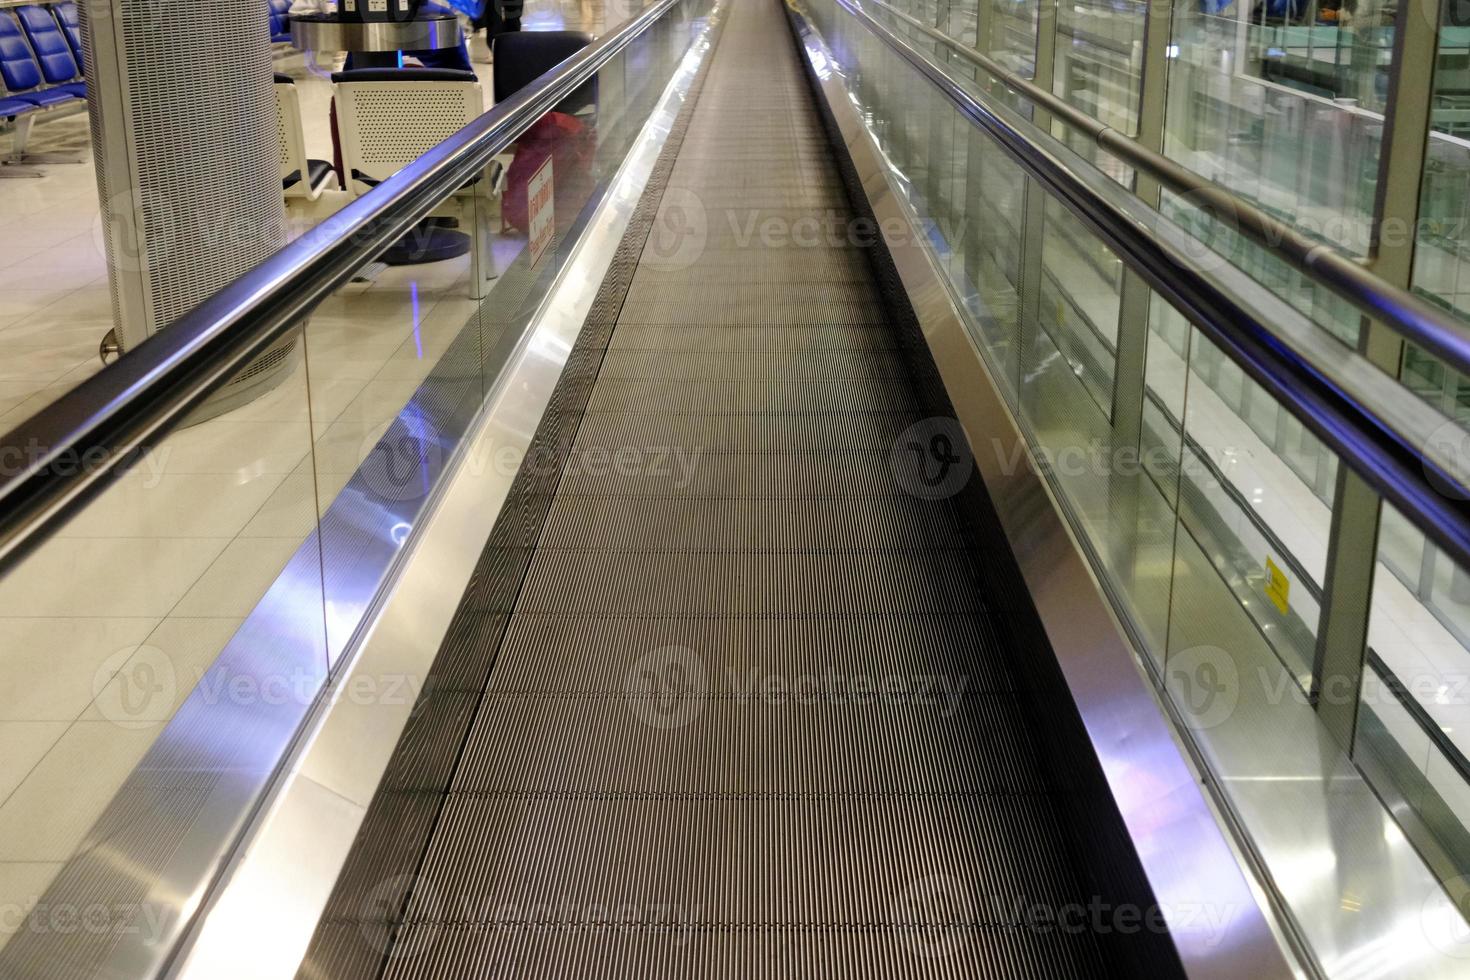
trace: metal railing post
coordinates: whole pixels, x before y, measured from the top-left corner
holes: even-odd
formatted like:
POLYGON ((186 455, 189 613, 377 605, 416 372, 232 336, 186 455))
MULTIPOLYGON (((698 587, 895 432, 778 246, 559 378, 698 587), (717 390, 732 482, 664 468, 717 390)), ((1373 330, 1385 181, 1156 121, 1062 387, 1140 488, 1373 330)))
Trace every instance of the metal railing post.
MULTIPOLYGON (((1438 52, 1439 5, 1433 0, 1414 0, 1399 5, 1395 34, 1395 47, 1376 191, 1367 267, 1385 281, 1406 290, 1412 283, 1422 183, 1431 125, 1434 70, 1438 52)), ((1365 670, 1382 507, 1379 495, 1348 466, 1338 466, 1311 692, 1322 722, 1345 749, 1351 751, 1356 733, 1360 691, 1365 670)), ((1359 350, 1373 365, 1398 378, 1404 345, 1398 334, 1366 317, 1361 320, 1359 350)))
MULTIPOLYGON (((1016 357, 1017 377, 1015 381, 1018 401, 1024 399, 1025 393, 1022 381, 1031 359, 1034 336, 1039 327, 1043 273, 1043 245, 1045 233, 1045 191, 1028 177, 1025 182, 1022 212, 1021 268, 1018 301, 1018 337, 1016 357)), ((1050 91, 1053 86, 1059 0, 1038 0, 1034 84, 1050 91)), ((1051 131, 1052 115, 1041 105, 1033 105, 1032 123, 1040 129, 1051 131)))
MULTIPOLYGON (((1147 351, 1150 328, 1151 290, 1139 272, 1125 265, 1121 279, 1111 412, 1112 459, 1119 459, 1118 450, 1141 452, 1147 351)), ((1157 153, 1163 150, 1166 98, 1167 53, 1172 31, 1173 0, 1152 0, 1146 8, 1136 141, 1157 153)), ((1109 481, 1109 518, 1114 566, 1131 577, 1136 565, 1139 489, 1140 472, 1113 473, 1109 481)), ((1159 182, 1145 172, 1135 171, 1135 191, 1150 208, 1159 207, 1161 190, 1159 182)))
MULTIPOLYGON (((1120 292, 1120 305, 1111 421, 1115 444, 1137 447, 1139 443, 1144 392, 1151 291, 1138 273, 1125 266, 1120 292)), ((1143 53, 1137 141, 1154 152, 1163 152, 1166 98, 1167 54, 1172 32, 1173 0, 1152 0, 1147 7, 1143 53)), ((1135 192, 1149 208, 1159 209, 1162 188, 1157 179, 1142 171, 1135 171, 1135 192)))

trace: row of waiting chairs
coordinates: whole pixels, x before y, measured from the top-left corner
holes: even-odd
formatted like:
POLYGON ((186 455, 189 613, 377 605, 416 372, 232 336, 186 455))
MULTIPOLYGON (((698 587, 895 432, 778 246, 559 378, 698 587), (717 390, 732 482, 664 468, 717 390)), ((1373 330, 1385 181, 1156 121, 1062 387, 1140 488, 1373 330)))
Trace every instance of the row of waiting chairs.
MULTIPOLYGON (((421 157, 486 111, 483 91, 476 73, 449 69, 414 68, 344 70, 333 75, 337 126, 341 156, 341 177, 331 163, 306 157, 299 95, 290 76, 277 74, 275 87, 280 121, 281 175, 286 202, 310 213, 319 199, 331 190, 333 200, 345 200, 362 194, 421 157)), ((494 98, 499 103, 593 41, 591 36, 580 31, 508 33, 495 38, 494 98)), ((481 299, 489 281, 497 275, 489 226, 490 202, 502 193, 509 154, 495 160, 485 173, 465 183, 435 215, 455 218, 479 240, 472 254, 472 296, 481 299)), ((597 79, 591 80, 556 106, 558 112, 578 116, 595 125, 598 97, 597 79)))
MULTIPOLYGON (((411 163, 485 112, 484 93, 474 72, 437 68, 350 69, 333 74, 345 189, 357 196, 411 163)), ((496 37, 493 85, 495 101, 503 101, 592 42, 591 34, 573 31, 510 33, 496 37)), ((286 197, 314 200, 337 181, 333 164, 306 158, 299 98, 290 75, 275 75, 280 125, 281 174, 286 197)), ((564 114, 587 115, 595 112, 599 88, 594 77, 555 107, 564 114)))
POLYGON ((30 5, 0 9, 0 118, 15 131, 11 162, 23 158, 31 126, 37 114, 66 107, 76 108, 85 103, 87 91, 83 68, 82 45, 75 3, 69 2, 52 5, 30 5))
MULTIPOLYGON (((419 158, 483 113, 484 94, 475 73, 441 69, 385 69, 350 70, 334 74, 335 114, 345 181, 340 181, 333 163, 307 158, 299 93, 290 75, 275 75, 283 194, 288 205, 322 217, 312 206, 328 192, 334 191, 332 209, 361 194, 419 158)), ((477 239, 472 256, 472 295, 480 299, 497 273, 493 261, 487 205, 503 166, 496 163, 490 180, 471 179, 434 214, 454 218, 477 239)))
MULTIPOLYGON (((13 132, 12 152, 4 161, 13 163, 23 161, 33 123, 39 115, 62 108, 77 109, 86 101, 86 91, 82 45, 77 6, 73 0, 52 4, 37 4, 0 9, 0 126, 13 132)), ((290 0, 268 0, 271 38, 274 44, 290 43, 289 17, 290 0)))

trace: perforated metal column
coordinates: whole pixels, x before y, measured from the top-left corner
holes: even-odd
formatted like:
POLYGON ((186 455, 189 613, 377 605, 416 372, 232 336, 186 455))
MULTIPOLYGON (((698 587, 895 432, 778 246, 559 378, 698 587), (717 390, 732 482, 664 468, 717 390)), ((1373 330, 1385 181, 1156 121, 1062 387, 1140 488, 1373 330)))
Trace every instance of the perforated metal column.
MULTIPOLYGON (((161 3, 156 0, 80 0, 92 132, 102 213, 101 236, 107 253, 117 335, 125 351, 136 346, 280 248, 285 235, 268 5, 237 0, 193 0, 187 3, 161 3)), ((257 384, 278 367, 287 354, 280 348, 259 360, 249 373, 257 384)))

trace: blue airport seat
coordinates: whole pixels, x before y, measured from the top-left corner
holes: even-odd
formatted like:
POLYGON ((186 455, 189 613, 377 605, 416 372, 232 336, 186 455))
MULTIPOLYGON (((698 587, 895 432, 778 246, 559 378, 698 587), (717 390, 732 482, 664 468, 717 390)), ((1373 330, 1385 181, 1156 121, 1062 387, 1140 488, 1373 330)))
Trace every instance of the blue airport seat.
POLYGON ((0 78, 10 99, 20 97, 22 93, 39 88, 44 82, 38 63, 33 55, 20 24, 11 11, 0 9, 0 78))
POLYGON ((78 9, 74 0, 69 1, 55 5, 53 9, 78 65, 82 67, 85 74, 85 64, 83 55, 82 38, 79 23, 78 9))
MULTIPOLYGON (((19 7, 14 10, 39 64, 45 81, 51 85, 68 86, 82 82, 82 72, 69 43, 60 25, 49 9, 40 6, 29 5, 19 7)), ((82 96, 77 96, 75 92, 67 92, 73 97, 86 97, 83 89, 82 96)))
POLYGON ((12 97, 43 108, 74 101, 78 98, 77 94, 62 88, 53 88, 21 93, 12 93, 12 97))
POLYGON ((9 98, 0 98, 0 119, 12 119, 34 111, 38 108, 34 103, 26 102, 19 99, 9 98))
POLYGON ((289 19, 290 0, 268 0, 270 13, 270 23, 271 39, 273 43, 289 42, 291 38, 289 19))
POLYGON ((0 119, 10 120, 14 135, 13 151, 5 162, 14 163, 27 159, 26 145, 33 121, 31 113, 85 99, 86 89, 80 65, 65 34, 62 22, 48 9, 33 4, 0 10, 0 83, 0 119))

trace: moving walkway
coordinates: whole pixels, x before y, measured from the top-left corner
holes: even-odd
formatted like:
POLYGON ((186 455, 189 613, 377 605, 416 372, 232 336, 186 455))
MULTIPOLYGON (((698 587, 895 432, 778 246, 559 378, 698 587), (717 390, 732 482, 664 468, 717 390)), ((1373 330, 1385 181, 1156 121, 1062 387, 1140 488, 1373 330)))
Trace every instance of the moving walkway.
MULTIPOLYGON (((1272 737, 1298 737, 1314 707, 1265 724, 1245 640, 1218 658, 1206 639, 1253 627, 1248 606, 1186 551, 1193 529, 1163 491, 1168 469, 1071 473, 1054 449, 1087 434, 1088 377, 1142 370, 1139 336, 1120 324, 1106 367, 1075 372, 1045 290, 1022 270, 1055 254, 1048 220, 1096 240, 1451 555, 1470 557, 1470 514, 1439 488, 1465 485, 1454 457, 1411 437, 1429 417, 1401 404, 1392 378, 1365 375, 1240 275, 1187 263, 1184 238, 1037 128, 988 84, 953 79, 936 42, 857 0, 823 0, 804 10, 762 0, 661 0, 346 209, 337 236, 306 238, 5 438, 7 447, 47 447, 0 488, 0 569, 21 576, 164 449, 199 453, 189 412, 283 336, 300 331, 305 360, 260 420, 273 433, 299 423, 310 445, 300 468, 311 529, 193 685, 175 655, 130 650, 112 667, 125 682, 178 673, 158 728, 76 852, 58 864, 0 954, 0 976, 429 977, 616 974, 1095 977, 1328 975, 1410 904, 1427 932, 1379 965, 1453 976, 1453 856, 1432 827, 1403 832, 1366 783, 1334 768, 1326 814, 1364 926, 1314 919, 1321 896, 1282 876, 1281 854, 1302 844, 1258 820, 1272 737), (401 352, 363 390, 350 411, 323 418, 351 373, 326 373, 324 336, 355 336, 376 289, 351 280, 533 125, 596 78, 595 144, 575 170, 552 153, 548 251, 508 232, 516 252, 484 302, 415 277, 392 308, 412 323, 401 352), (1013 217, 960 238, 940 219, 980 199, 1013 217), (57 909, 107 909, 98 929, 55 928, 57 909), (1154 652, 1158 619, 1195 642, 1154 652), (1237 780, 1246 737, 1262 771, 1237 780)), ((1378 291, 1378 316, 1450 359, 1463 355, 1434 312, 1378 291)), ((1107 406, 1109 448, 1151 437, 1116 396, 1107 406)), ((1350 298, 1377 287, 1329 262, 1316 267, 1350 298)), ((131 700, 105 677, 97 711, 116 722, 131 700)), ((1293 833, 1320 833, 1317 810, 1293 797, 1293 833)), ((1186 464, 1180 411, 1173 474, 1186 464)))
MULTIPOLYGON (((919 976, 937 956, 963 973, 1047 977, 1105 976, 1103 944, 1077 926, 1027 928, 1031 908, 1085 910, 1091 893, 1068 845, 1066 791, 1044 766, 1016 655, 1038 643, 979 582, 987 546, 969 541, 943 483, 968 477, 931 468, 929 441, 960 429, 936 416, 933 368, 909 364, 863 248, 822 238, 805 247, 742 242, 738 218, 851 227, 855 217, 778 6, 735 4, 664 151, 667 168, 645 191, 647 220, 630 228, 631 280, 612 274, 601 296, 617 317, 583 328, 584 398, 565 403, 573 459, 551 491, 539 535, 520 529, 525 579, 466 598, 434 667, 431 703, 409 726, 304 965, 301 976, 371 976, 381 968, 364 932, 392 935, 384 977, 688 973, 919 976), (702 450, 691 471, 600 475, 579 467, 574 457, 668 443, 702 450), (694 200, 706 212, 699 246, 663 239, 694 200), (510 611, 499 638, 486 622, 488 609, 510 611), (383 880, 403 884, 383 901, 383 880)), ((481 568, 502 559, 493 542, 481 568)))

